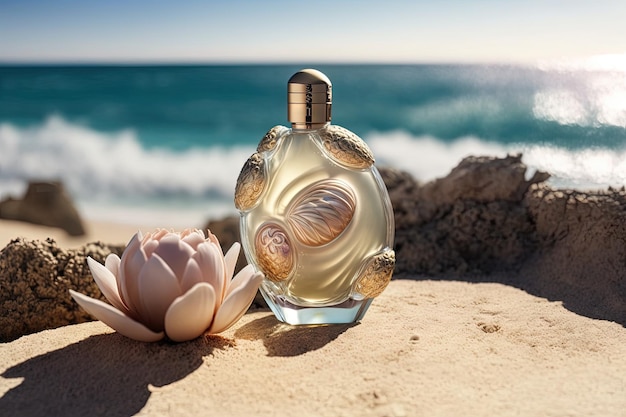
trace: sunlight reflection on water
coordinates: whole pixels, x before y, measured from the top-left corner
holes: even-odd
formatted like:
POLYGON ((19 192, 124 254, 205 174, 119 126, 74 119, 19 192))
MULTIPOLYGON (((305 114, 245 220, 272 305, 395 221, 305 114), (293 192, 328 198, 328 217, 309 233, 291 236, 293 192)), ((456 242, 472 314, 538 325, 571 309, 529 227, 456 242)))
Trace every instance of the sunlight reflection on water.
POLYGON ((575 61, 558 62, 539 64, 540 69, 558 71, 560 78, 567 74, 568 83, 557 88, 548 88, 537 92, 534 96, 533 114, 540 119, 556 122, 563 125, 596 126, 605 125, 621 127, 626 127, 626 55, 604 55, 575 61))

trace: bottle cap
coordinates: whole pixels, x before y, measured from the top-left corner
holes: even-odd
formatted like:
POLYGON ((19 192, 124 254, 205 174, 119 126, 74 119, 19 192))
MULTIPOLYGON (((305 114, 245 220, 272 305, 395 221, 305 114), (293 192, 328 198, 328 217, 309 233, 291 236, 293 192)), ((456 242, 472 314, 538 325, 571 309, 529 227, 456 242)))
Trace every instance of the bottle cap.
POLYGON ((291 122, 294 129, 317 129, 322 127, 331 121, 332 89, 332 84, 328 77, 318 70, 312 69, 303 69, 292 76, 288 82, 288 120, 291 122))

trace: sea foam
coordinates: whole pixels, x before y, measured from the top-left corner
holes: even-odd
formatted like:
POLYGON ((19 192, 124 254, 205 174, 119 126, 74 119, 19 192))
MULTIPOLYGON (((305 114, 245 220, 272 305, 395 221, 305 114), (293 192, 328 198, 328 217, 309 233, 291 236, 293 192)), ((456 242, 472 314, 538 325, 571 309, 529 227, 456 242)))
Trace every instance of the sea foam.
POLYGON ((23 128, 7 123, 0 124, 0 196, 21 194, 28 180, 61 180, 80 206, 87 208, 86 217, 99 219, 132 222, 150 220, 157 221, 167 213, 178 212, 184 215, 168 219, 168 224, 186 224, 230 210, 227 201, 231 202, 239 170, 253 149, 244 146, 200 148, 177 152, 164 149, 144 149, 132 130, 110 133, 100 132, 85 126, 69 122, 58 116, 52 116, 40 125, 23 128))
MULTIPOLYGON (((91 219, 143 224, 165 224, 169 226, 200 226, 208 219, 236 213, 232 200, 237 176, 245 161, 255 150, 250 146, 217 146, 176 151, 160 148, 145 149, 134 131, 103 132, 66 120, 59 116, 52 116, 39 125, 20 127, 10 123, 0 123, 0 199, 10 195, 19 196, 24 190, 28 180, 62 180, 86 217, 91 219)), ((428 181, 445 175, 467 155, 504 156, 509 153, 523 153, 523 160, 529 167, 529 176, 537 169, 553 174, 551 181, 560 187, 603 188, 609 185, 619 187, 626 185, 626 149, 589 148, 573 150, 554 146, 531 144, 504 144, 486 141, 476 137, 464 137, 451 141, 444 141, 432 136, 415 136, 403 131, 373 132, 363 136, 375 153, 378 166, 391 166, 408 171, 421 181, 428 181)))
POLYGON ((443 141, 430 136, 414 136, 402 131, 387 133, 374 133, 367 136, 367 141, 377 158, 377 164, 391 166, 407 171, 421 181, 428 181, 445 175, 465 157, 472 155, 479 156, 485 155, 502 157, 508 154, 521 153, 523 162, 528 166, 528 177, 538 170, 552 174, 550 181, 554 186, 584 189, 601 189, 609 186, 620 187, 626 185, 626 147, 619 149, 609 149, 600 147, 577 149, 568 149, 552 145, 534 144, 503 144, 483 140, 470 136, 451 141, 443 141))

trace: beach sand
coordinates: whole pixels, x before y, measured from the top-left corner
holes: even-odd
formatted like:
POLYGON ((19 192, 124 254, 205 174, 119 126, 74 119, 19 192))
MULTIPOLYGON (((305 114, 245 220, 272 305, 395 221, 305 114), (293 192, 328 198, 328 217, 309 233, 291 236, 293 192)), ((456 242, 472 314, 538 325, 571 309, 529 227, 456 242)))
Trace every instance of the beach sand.
POLYGON ((89 242, 99 241, 111 244, 126 244, 138 230, 145 232, 155 229, 158 226, 150 225, 143 225, 139 226, 98 221, 89 221, 85 222, 86 234, 82 236, 71 236, 59 228, 41 226, 19 221, 4 220, 0 218, 0 249, 5 247, 11 240, 20 237, 31 239, 45 240, 47 238, 52 238, 57 242, 59 247, 66 249, 70 249, 77 248, 89 242))
MULTIPOLYGON (((253 311, 225 333, 181 344, 162 342, 147 345, 124 338, 99 322, 67 326, 30 335, 0 345, 0 416, 62 415, 66 416, 193 415, 240 416, 462 416, 626 416, 626 328, 614 322, 589 318, 566 309, 559 300, 547 300, 503 284, 421 279, 393 281, 382 295, 376 299, 360 324, 296 328, 279 323, 269 311, 253 311)), ((79 239, 66 237, 61 231, 21 223, 0 221, 0 246, 17 236, 40 239, 51 236, 65 248, 77 247, 88 241, 99 240, 109 243, 126 243, 138 227, 90 222, 88 235, 79 239)))

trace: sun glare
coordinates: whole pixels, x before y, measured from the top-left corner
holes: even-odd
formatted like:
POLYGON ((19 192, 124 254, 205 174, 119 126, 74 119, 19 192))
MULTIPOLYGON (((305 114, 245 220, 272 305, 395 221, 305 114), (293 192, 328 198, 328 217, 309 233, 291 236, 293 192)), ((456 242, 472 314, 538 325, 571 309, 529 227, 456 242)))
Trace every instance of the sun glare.
POLYGON ((606 54, 592 56, 581 59, 574 59, 544 62, 539 65, 540 69, 550 72, 561 73, 553 87, 540 90, 534 96, 533 112, 535 117, 556 122, 563 125, 597 126, 606 125, 626 128, 626 54, 606 54))
POLYGON ((620 54, 603 54, 572 58, 566 58, 542 60, 538 62, 537 67, 543 70, 578 71, 587 71, 594 72, 598 71, 609 72, 626 72, 626 53, 620 54))
POLYGON ((626 53, 622 54, 607 54, 591 56, 582 62, 583 69, 594 71, 613 71, 626 72, 626 53))

